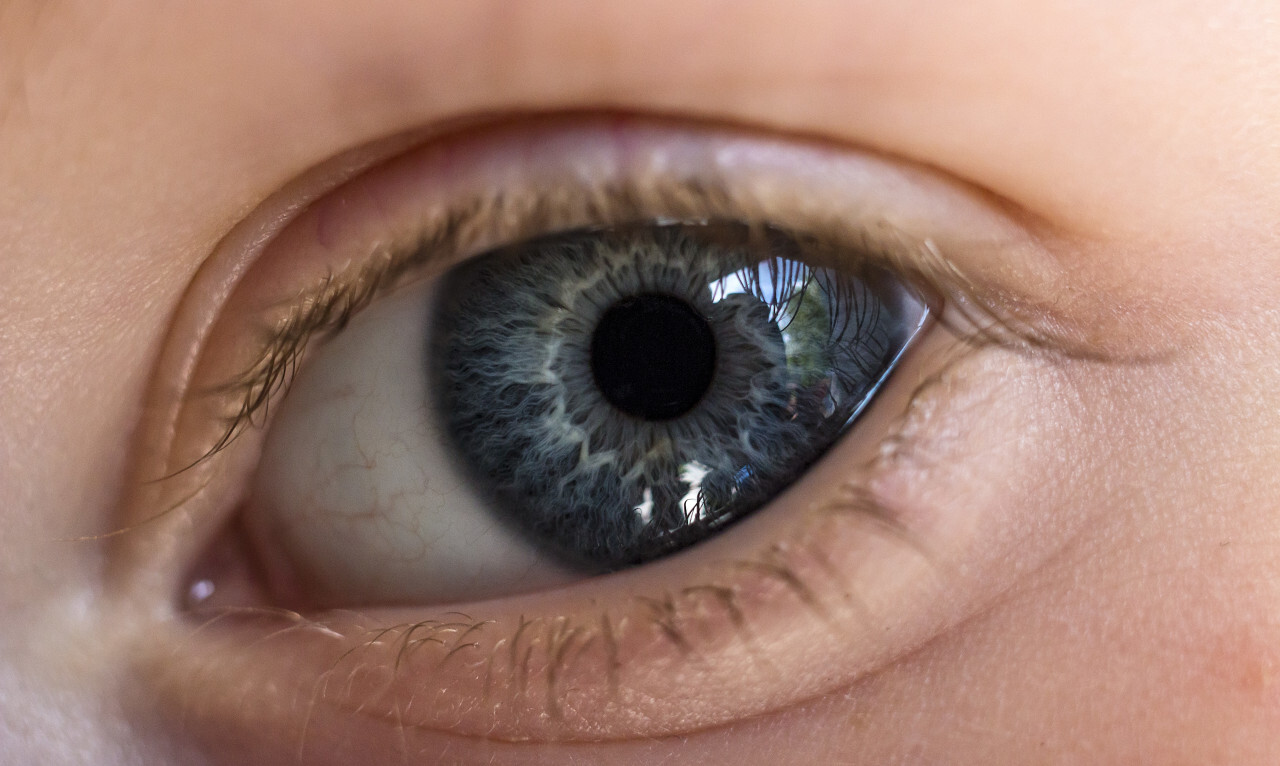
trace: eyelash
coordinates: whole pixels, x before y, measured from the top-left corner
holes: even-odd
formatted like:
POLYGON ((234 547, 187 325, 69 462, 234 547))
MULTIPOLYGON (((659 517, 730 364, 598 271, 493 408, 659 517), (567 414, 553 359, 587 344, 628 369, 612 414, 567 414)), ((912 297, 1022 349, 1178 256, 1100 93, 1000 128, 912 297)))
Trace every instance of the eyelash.
MULTIPOLYGON (((951 352, 930 358, 930 374, 908 396, 897 427, 875 441, 898 452, 909 452, 916 437, 901 425, 954 365, 990 344, 1028 351, 1051 350, 1071 355, 1075 345, 1064 335, 1018 316, 1006 296, 975 286, 932 240, 913 237, 888 222, 788 214, 782 227, 769 209, 714 181, 671 178, 597 186, 563 186, 528 194, 490 192, 453 202, 416 227, 402 244, 372 246, 284 300, 257 311, 257 341, 239 372, 210 388, 191 388, 182 405, 214 403, 212 425, 221 411, 226 424, 188 468, 204 463, 232 445, 245 432, 266 427, 272 407, 286 393, 311 347, 340 331, 360 311, 386 293, 498 245, 566 229, 656 221, 689 222, 728 221, 748 226, 781 228, 823 254, 859 253, 862 259, 897 274, 932 299, 933 316, 950 331, 951 352)), ((856 618, 858 594, 842 593, 848 604, 832 602, 821 581, 839 579, 835 566, 806 534, 834 519, 844 519, 910 551, 930 566, 940 562, 895 508, 884 505, 864 481, 878 457, 848 467, 853 476, 826 489, 821 501, 788 525, 790 532, 719 561, 713 573, 686 577, 689 586, 671 590, 657 587, 630 594, 626 602, 542 613, 530 618, 500 617, 499 623, 454 612, 438 612, 424 621, 410 611, 408 620, 381 612, 370 618, 327 615, 313 619, 282 609, 249 607, 185 609, 197 631, 220 621, 272 618, 264 640, 282 632, 310 631, 343 639, 343 649, 315 681, 317 695, 329 676, 351 678, 363 670, 385 668, 407 684, 391 693, 426 694, 449 686, 444 664, 464 661, 485 674, 484 699, 489 700, 493 678, 510 680, 519 688, 546 688, 545 712, 559 715, 556 686, 604 654, 604 680, 615 700, 624 641, 634 644, 640 634, 666 643, 680 657, 694 662, 706 648, 699 641, 713 620, 723 620, 748 647, 777 617, 775 599, 758 615, 759 600, 781 594, 830 630, 856 618), (484 644, 489 656, 469 657, 484 644)), ((365 709, 362 693, 346 691, 337 703, 349 714, 377 715, 365 709)), ((517 711, 530 709, 515 698, 497 701, 517 711)), ((523 737, 529 721, 515 725, 513 740, 523 737)), ((387 699, 371 688, 370 708, 387 699)), ((484 735, 503 740, 501 731, 484 735)))
MULTIPOLYGON (((535 197, 523 204, 501 193, 453 207, 426 225, 413 246, 373 253, 366 262, 342 273, 331 273, 289 303, 282 317, 261 327, 261 350, 246 370, 206 393, 225 398, 232 405, 221 437, 184 471, 224 450, 246 429, 264 427, 272 403, 287 390, 310 343, 341 331, 355 314, 430 263, 453 264, 461 255, 476 251, 475 242, 489 240, 515 241, 557 230, 556 221, 574 219, 569 210, 557 210, 547 197, 535 197), (486 222, 517 220, 516 231, 494 237, 486 222)), ((960 308, 965 329, 957 329, 955 320, 935 311, 945 324, 950 322, 962 344, 971 347, 993 344, 1071 353, 1071 342, 999 310, 929 240, 914 241, 885 222, 878 233, 825 223, 803 230, 808 243, 824 251, 853 247, 865 258, 915 282, 926 292, 960 308)), ((653 219, 707 222, 719 218, 753 226, 778 227, 763 216, 746 218, 736 212, 730 191, 710 184, 685 181, 645 191, 633 186, 609 186, 581 196, 585 210, 572 212, 599 225, 622 225, 653 219), (663 216, 653 216, 652 209, 666 211, 663 216)))

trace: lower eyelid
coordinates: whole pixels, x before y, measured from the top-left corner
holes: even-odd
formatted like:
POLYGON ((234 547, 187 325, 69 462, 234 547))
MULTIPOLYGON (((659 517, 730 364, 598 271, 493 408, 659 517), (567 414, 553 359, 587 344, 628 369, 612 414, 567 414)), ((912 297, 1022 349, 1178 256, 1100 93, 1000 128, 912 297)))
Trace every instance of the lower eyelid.
MULTIPOLYGON (((151 659, 169 696, 201 689, 199 700, 182 699, 184 716, 241 718, 244 704, 262 705, 258 720, 278 718, 268 730, 306 738, 299 721, 332 718, 350 736, 379 737, 387 725, 498 740, 594 740, 616 736, 658 736, 702 729, 797 702, 859 677, 922 641, 956 616, 952 608, 938 609, 937 598, 956 595, 939 568, 958 551, 933 551, 928 516, 875 499, 873 487, 893 483, 879 460, 883 439, 853 435, 769 511, 683 557, 554 592, 440 610, 385 610, 332 613, 307 618, 272 610, 237 609, 188 615, 189 632, 164 642, 178 651, 151 659), (748 683, 752 694, 734 691, 748 683)), ((884 434, 900 418, 907 395, 900 389, 897 403, 870 413, 866 433, 884 434)), ((937 359, 938 343, 918 357, 937 359)))
MULTIPOLYGON (((539 739, 593 740, 686 732, 765 712, 854 681, 947 626, 971 603, 938 569, 973 543, 963 520, 939 526, 934 515, 944 503, 923 502, 908 483, 928 473, 914 451, 944 424, 952 391, 937 389, 914 404, 910 438, 880 439, 907 403, 876 404, 858 428, 876 438, 850 436, 771 512, 743 523, 734 533, 648 570, 619 574, 561 591, 463 607, 467 615, 412 610, 303 616, 270 610, 236 610, 216 615, 193 613, 170 625, 172 632, 140 645, 140 660, 173 714, 243 730, 261 723, 273 736, 290 731, 290 748, 320 745, 324 725, 369 744, 386 737, 387 725, 512 741, 539 739), (819 490, 844 484, 861 490, 827 503, 819 490), (899 459, 870 460, 892 444, 899 459), (870 466, 851 485, 848 466, 870 466), (751 694, 737 693, 751 672, 751 694), (957 535, 938 542, 938 528, 957 535)), ((251 470, 256 450, 252 438, 133 504, 148 515, 172 503, 181 517, 165 527, 173 548, 148 576, 161 587, 176 580, 182 564, 238 502, 236 477, 251 470)), ((288 294, 287 265, 280 261, 238 306, 260 307, 260 296, 288 294)), ((924 344, 899 377, 922 376, 941 347, 924 344)), ((202 444, 198 413, 175 428, 192 444, 202 444)), ((244 333, 225 333, 220 340, 229 347, 243 341, 244 333)), ((901 394, 916 387, 891 384, 901 394)), ((227 351, 214 347, 209 359, 227 351)))
MULTIPOLYGON (((437 613, 328 614, 313 619, 237 610, 207 617, 163 663, 177 672, 183 688, 203 690, 197 709, 219 704, 220 678, 234 677, 240 699, 273 706, 288 702, 272 731, 287 730, 314 703, 366 719, 389 721, 419 729, 508 741, 600 739, 615 736, 660 736, 697 730, 761 713, 821 692, 843 679, 813 674, 858 657, 863 673, 911 643, 870 633, 857 602, 832 603, 831 574, 844 564, 828 559, 818 572, 811 555, 784 543, 762 555, 722 563, 673 592, 657 588, 645 595, 619 596, 617 583, 599 582, 597 601, 583 594, 570 605, 557 603, 556 594, 509 604, 485 604, 437 613)), ((898 540, 881 538, 868 550, 867 526, 852 514, 832 513, 830 527, 858 528, 849 535, 824 534, 826 542, 859 542, 867 561, 879 561, 899 578, 918 581, 930 565, 898 540), (922 571, 905 578, 909 565, 922 571)), ((663 571, 674 582, 687 582, 679 575, 663 571)), ((242 711, 232 708, 219 712, 238 717, 242 711)))

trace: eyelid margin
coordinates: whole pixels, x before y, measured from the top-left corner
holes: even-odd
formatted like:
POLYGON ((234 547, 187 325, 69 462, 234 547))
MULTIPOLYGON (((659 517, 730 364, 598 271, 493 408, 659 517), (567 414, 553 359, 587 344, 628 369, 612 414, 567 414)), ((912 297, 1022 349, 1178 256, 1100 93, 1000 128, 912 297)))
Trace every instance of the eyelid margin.
MULTIPOLYGON (((120 535, 109 583, 123 596, 170 583, 192 549, 209 543, 220 508, 237 500, 215 490, 246 456, 228 462, 201 459, 229 444, 253 415, 262 418, 311 338, 326 329, 298 319, 301 314, 344 321, 343 300, 356 308, 410 271, 427 271, 425 261, 443 268, 451 259, 546 231, 649 219, 725 219, 757 225, 782 220, 813 243, 881 257, 887 267, 947 297, 958 310, 933 315, 968 325, 962 334, 977 341, 1065 348, 1048 328, 1038 343, 1033 323, 1002 320, 993 305, 1050 305, 1061 288, 1061 267, 1028 231, 977 192, 933 172, 855 150, 719 126, 615 116, 553 116, 472 128, 464 135, 440 135, 415 147, 407 136, 357 150, 289 184, 224 239, 187 291, 153 381, 149 414, 137 440, 133 491, 121 500, 120 529, 149 526, 147 535, 120 535), (976 284, 973 275, 999 275, 998 285, 976 284)), ((1064 319, 1041 315, 1044 328, 1066 327, 1064 319)))
MULTIPOLYGON (((239 374, 207 394, 234 394, 228 425, 211 448, 179 471, 221 450, 255 419, 275 395, 288 388, 289 377, 310 340, 340 329, 354 313, 413 274, 432 266, 441 268, 491 247, 559 230, 634 223, 645 220, 690 221, 726 220, 754 227, 777 227, 776 219, 801 214, 797 211, 769 215, 767 203, 714 174, 699 178, 650 171, 639 180, 615 169, 613 182, 591 185, 581 169, 542 188, 496 186, 433 208, 396 239, 373 241, 372 252, 351 254, 333 242, 334 218, 351 213, 317 207, 311 228, 330 265, 314 276, 312 285, 283 300, 259 330, 260 348, 239 374)), ((1094 353, 1060 332, 1062 322, 1034 321, 1001 308, 1019 302, 973 280, 931 236, 918 237, 893 223, 890 215, 835 216, 827 212, 784 227, 808 241, 813 251, 834 263, 847 259, 847 252, 856 251, 909 278, 932 300, 935 315, 946 321, 963 320, 969 341, 1045 349, 1073 356, 1094 353), (939 303, 953 300, 961 315, 942 314, 939 303)), ((1003 252, 1008 246, 1006 229, 984 242, 985 250, 1003 252)), ((430 146, 427 157, 453 170, 456 158, 432 156, 430 146)), ((375 197, 361 189, 351 196, 375 197)), ((350 198, 341 198, 339 207, 347 207, 350 198)), ((659 132, 667 128, 644 127, 659 132)))
MULTIPOLYGON (((170 539, 171 549, 161 555, 171 562, 177 562, 174 566, 180 565, 183 557, 181 551, 188 550, 201 545, 200 537, 220 514, 219 508, 236 502, 234 493, 227 494, 214 490, 226 489, 225 476, 244 470, 245 464, 251 463, 251 450, 229 450, 216 461, 199 462, 179 483, 183 486, 203 486, 211 489, 198 489, 194 495, 182 498, 174 517, 174 522, 165 526, 170 539), (207 480, 208 484, 200 485, 200 482, 207 480)), ((310 300, 312 305, 317 305, 317 296, 305 289, 300 292, 288 286, 293 280, 279 278, 279 268, 274 282, 270 279, 272 265, 279 267, 279 263, 271 264, 264 259, 262 265, 267 267, 266 289, 253 289, 247 295, 241 291, 233 289, 228 290, 233 296, 222 308, 226 318, 233 323, 230 327, 240 332, 222 332, 224 342, 229 337, 238 341, 243 339, 244 332, 263 329, 262 314, 267 309, 284 307, 284 315, 288 316, 290 306, 306 305, 310 300), (283 305, 277 302, 282 298, 286 301, 283 305)), ((323 289, 326 285, 330 290, 336 285, 359 283, 359 279, 347 279, 344 275, 358 274, 358 268, 367 263, 366 257, 370 257, 368 253, 359 253, 332 246, 336 240, 330 240, 323 252, 323 257, 312 263, 312 279, 308 284, 322 286, 314 289, 323 289)), ((830 210, 814 212, 810 209, 812 228, 806 228, 807 224, 795 227, 803 231, 823 231, 825 235, 836 236, 831 233, 841 231, 854 233, 848 236, 848 240, 858 240, 866 235, 868 227, 856 224, 832 215, 830 210), (820 226, 824 222, 830 227, 825 232, 820 226)), ((906 233, 909 229, 890 222, 886 216, 870 216, 870 220, 876 221, 885 227, 880 232, 889 239, 899 236, 908 243, 914 243, 918 247, 924 247, 925 251, 940 255, 944 252, 952 252, 946 247, 948 239, 941 237, 936 238, 923 234, 909 237, 906 233), (891 232, 892 236, 884 235, 883 232, 891 232)), ((993 234, 980 243, 971 242, 963 243, 965 252, 991 257, 996 254, 1007 252, 1000 249, 1002 245, 1008 245, 1011 241, 1019 248, 1034 248, 1034 243, 1008 235, 1009 229, 999 226, 992 226, 993 234), (983 244, 992 246, 984 252, 983 244)), ((726 174, 726 183, 719 185, 705 183, 695 188, 706 197, 697 202, 705 202, 709 199, 714 202, 721 193, 742 193, 743 188, 750 188, 749 184, 735 186, 727 176, 732 174, 726 174)), ((407 249, 394 247, 394 243, 376 242, 373 248, 374 252, 372 257, 388 259, 388 263, 394 260, 396 252, 400 254, 398 257, 412 260, 403 253, 417 252, 415 245, 407 249)), ((469 240, 468 248, 459 247, 457 255, 484 249, 484 236, 494 237, 493 229, 479 227, 474 240, 469 240)), ((323 202, 303 212, 293 222, 303 221, 304 225, 300 227, 287 227, 286 231, 301 232, 313 237, 319 232, 316 228, 307 228, 307 216, 313 211, 319 212, 324 206, 323 202)), ((211 357, 207 356, 201 359, 193 356, 190 363, 193 367, 199 365, 211 365, 217 368, 225 369, 225 359, 219 356, 216 350, 211 357), (211 362, 210 358, 214 359, 217 363, 211 362)), ((193 388, 180 399, 183 405, 200 404, 204 389, 193 388)), ((785 204, 781 204, 770 217, 759 216, 757 220, 767 222, 768 218, 788 216, 797 211, 793 208, 788 210, 785 204)), ((551 215, 546 208, 539 208, 535 205, 529 209, 543 211, 541 216, 531 214, 527 220, 547 224, 551 215)), ((408 241, 421 240, 421 219, 408 229, 410 233, 405 235, 408 241)), ((598 195, 601 189, 597 188, 590 193, 584 190, 579 199, 580 202, 589 202, 594 199, 598 202, 598 195)), ((666 132, 676 132, 673 127, 648 125, 645 129, 653 131, 655 135, 666 132)), ((166 576, 161 567, 157 567, 153 576, 162 584, 172 579, 166 576)), ((182 467, 184 456, 171 456, 169 468, 182 467)), ((633 188, 630 192, 620 193, 619 196, 631 202, 638 202, 634 193, 638 190, 633 188)), ((176 417, 169 426, 171 430, 181 432, 184 425, 176 417)), ((349 240, 360 243, 363 248, 371 244, 368 238, 354 237, 349 240)), ((211 332, 216 335, 227 328, 214 321, 211 332)), ((659 215, 662 208, 646 208, 641 204, 633 209, 656 211, 650 214, 659 215)), ((151 510, 156 507, 140 501, 136 507, 140 510, 151 510)), ((394 273, 395 269, 389 267, 384 263, 380 268, 384 274, 394 273)), ((210 379, 211 375, 194 373, 196 381, 210 379)), ((281 238, 267 243, 267 249, 281 244, 281 238)), ((756 200, 762 211, 768 203, 762 198, 756 200)), ((668 215, 674 212, 678 212, 678 208, 673 204, 666 209, 668 215)), ((820 153, 834 150, 821 150, 808 146, 805 150, 820 153)), ((558 130, 553 126, 547 125, 533 130, 558 130)), ((736 140, 761 142, 759 139, 748 139, 737 135, 736 140)), ((892 167, 882 160, 874 160, 875 164, 886 167, 892 167)), ((427 153, 443 151, 437 148, 428 148, 421 150, 427 153)), ((720 203, 727 205, 733 203, 733 199, 721 199, 720 203)), ((706 214, 707 205, 702 208, 703 213, 697 217, 713 217, 706 214)), ((734 166, 733 172, 745 172, 741 166, 734 166)), ((386 284, 390 285, 396 282, 396 278, 387 278, 386 284)), ((366 280, 369 284, 381 283, 381 279, 366 280)), ((192 413, 192 417, 198 420, 202 417, 201 413, 192 413)), ((242 352, 247 351, 260 354, 260 350, 255 351, 241 348, 242 352)), ((315 250, 301 251, 314 256, 315 250)), ((670 184, 669 188, 678 188, 679 184, 670 184)), ((291 364, 297 361, 297 357, 291 357, 291 364)), ((378 290, 374 290, 368 295, 376 295, 378 290)), ((936 179, 924 183, 938 183, 936 179)), ((912 253, 918 256, 921 251, 917 250, 912 253)), ((312 224, 318 223, 313 219, 308 222, 312 224)), ((527 200, 537 199, 530 195, 527 200)), ((336 316, 341 316, 343 312, 337 312, 336 316)), ((749 217, 738 213, 739 217, 749 217)), ((331 301, 329 305, 339 305, 331 301)), ((775 157, 774 162, 782 161, 775 157)), ((942 183, 943 188, 950 184, 942 183)), ((583 190, 590 187, 578 187, 583 190)), ((654 623, 660 626, 660 620, 654 623)), ((867 244, 863 238, 862 245, 867 244)), ((204 374, 209 371, 203 368, 204 374)), ((902 175, 900 169, 896 173, 902 175)), ((959 267, 955 271, 959 273, 959 267)))

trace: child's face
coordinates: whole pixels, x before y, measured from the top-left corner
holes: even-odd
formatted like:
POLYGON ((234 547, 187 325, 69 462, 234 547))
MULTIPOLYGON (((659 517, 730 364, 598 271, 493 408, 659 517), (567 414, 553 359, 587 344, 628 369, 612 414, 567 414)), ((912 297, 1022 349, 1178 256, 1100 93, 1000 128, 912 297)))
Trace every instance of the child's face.
MULTIPOLYGON (((1280 760, 1280 218, 1280 15, 1266 2, 743 1, 360 2, 79 3, 0 1, 0 752, 15 763, 734 763, 1274 763, 1280 760), (582 201, 602 178, 630 191, 628 219, 742 218, 814 235, 870 231, 908 282, 946 263, 932 322, 873 403, 829 454, 751 518, 673 556, 592 580, 560 573, 487 585, 483 598, 378 597, 389 554, 364 546, 358 522, 334 534, 361 587, 286 545, 324 525, 319 500, 350 512, 350 464, 289 476, 305 491, 304 523, 264 521, 263 498, 297 500, 274 465, 326 465, 311 431, 331 414, 322 363, 302 364, 310 388, 284 392, 224 449, 181 472, 220 438, 207 394, 244 371, 245 351, 325 275, 341 280, 421 233, 432 207, 501 193, 542 215, 475 225, 491 234, 459 237, 458 258, 568 225, 621 223, 582 201), (978 342, 972 323, 1007 319, 992 343, 978 342)), ((379 501, 418 513, 445 469, 432 467, 410 495, 364 478, 379 501)), ((495 533, 451 546, 460 563, 432 570, 444 583, 483 556, 495 533)), ((343 389, 350 425, 324 434, 387 436, 357 419, 368 402, 343 389)), ((337 363, 361 386, 390 368, 337 363)), ((379 293, 367 310, 393 313, 379 293)))

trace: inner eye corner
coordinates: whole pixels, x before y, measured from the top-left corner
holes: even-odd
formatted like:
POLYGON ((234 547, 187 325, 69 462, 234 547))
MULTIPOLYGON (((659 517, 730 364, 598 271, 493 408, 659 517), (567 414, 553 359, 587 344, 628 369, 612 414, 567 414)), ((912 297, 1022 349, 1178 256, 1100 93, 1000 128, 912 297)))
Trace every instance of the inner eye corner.
MULTIPOLYGON (((254 428, 263 453, 243 506, 253 556, 288 558, 298 581, 318 590, 302 602, 313 605, 459 603, 545 589, 587 575, 628 569, 689 547, 755 512, 804 473, 859 420, 923 325, 941 321, 951 302, 926 268, 917 268, 887 217, 858 214, 843 222, 819 204, 798 217, 764 204, 765 196, 734 176, 675 171, 650 190, 628 177, 569 191, 556 186, 536 205, 533 194, 488 191, 461 195, 385 240, 370 226, 347 227, 397 248, 348 242, 319 254, 342 268, 305 266, 305 290, 279 289, 268 313, 275 319, 262 354, 241 376, 224 382, 232 415, 218 447, 254 428), (575 324, 545 320, 520 343, 493 335, 486 361, 436 368, 477 348, 457 342, 459 325, 484 333, 482 318, 535 325, 497 311, 534 309, 531 286, 573 276, 581 289, 565 289, 545 306, 574 315, 588 290, 592 270, 633 280, 627 291, 594 294, 575 324), (458 565, 459 550, 430 552, 477 585, 440 596, 429 577, 409 586, 410 548, 440 538, 438 519, 454 513, 476 517, 462 526, 517 563, 458 565), (344 379, 350 392, 389 370, 403 407, 396 414, 367 399, 377 418, 360 424, 354 411, 325 409, 344 379), (559 333, 561 356, 542 355, 538 373, 563 389, 551 395, 528 368, 517 385, 504 378, 547 333, 559 333), (473 321, 455 315, 469 297, 486 278, 497 285, 499 266, 512 269, 487 314, 473 321), (541 437, 524 434, 510 412, 559 413, 563 420, 541 437), (377 542, 400 573, 386 578, 369 574, 368 547, 377 542), (416 339, 398 346, 399 363, 375 352, 399 328, 416 339), (412 498, 363 528, 353 518, 381 514, 387 497, 412 498), (413 321, 386 318, 382 307, 394 300, 413 321), (560 251, 574 252, 578 269, 552 263, 560 251), (401 540, 377 538, 377 526, 401 528, 401 540), (370 478, 355 479, 353 467, 376 469, 370 478), (389 457, 387 435, 398 441, 399 457, 389 457), (345 416, 350 434, 338 435, 337 418, 345 416), (516 465, 517 459, 537 460, 538 470, 516 465), (517 578, 516 570, 555 573, 517 578), (383 579, 393 583, 388 597, 378 590, 383 579), (473 387, 489 393, 465 401, 473 387), (628 260, 638 247, 651 257, 628 260), (298 464, 312 458, 311 476, 298 464)), ((363 179, 358 175, 346 199, 359 209, 363 179)), ((285 260, 304 263, 306 238, 285 260)), ((267 272, 283 286, 286 269, 267 272)))
MULTIPOLYGON (((360 613, 373 633, 404 621, 448 624, 454 609, 503 624, 517 613, 545 620, 639 615, 680 652, 716 651, 725 636, 699 633, 705 614, 772 639, 780 611, 814 638, 828 617, 805 604, 848 597, 850 570, 819 574, 770 555, 762 537, 821 547, 803 501, 774 502, 779 493, 810 477, 797 498, 834 486, 815 470, 854 454, 881 431, 880 394, 916 373, 920 346, 932 371, 939 346, 915 342, 936 326, 960 336, 972 328, 948 324, 956 305, 954 285, 913 262, 892 237, 864 248, 845 231, 834 239, 782 214, 769 218, 752 209, 736 220, 720 207, 699 215, 627 216, 543 231, 526 221, 510 228, 521 236, 475 252, 465 248, 433 262, 400 251, 332 273, 326 292, 315 279, 268 308, 300 317, 292 330, 271 323, 265 367, 195 394, 230 397, 225 432, 206 456, 251 427, 261 456, 242 489, 245 496, 171 588, 178 625, 200 634, 227 615, 276 615, 291 636, 296 618, 339 633, 343 613, 360 613), (339 300, 335 292, 363 279, 377 283, 358 300, 339 300), (475 281, 488 274, 492 311, 480 311, 475 281), (583 286, 622 282, 623 271, 632 287, 594 296, 583 286), (545 421, 540 438, 509 412, 545 421), (654 257, 624 264, 637 247, 654 257), (562 355, 537 345, 554 336, 562 355), (479 347, 488 355, 483 366, 470 357, 479 347), (553 262, 568 251, 577 266, 553 262)), ((398 677, 401 686, 432 694, 439 668, 408 663, 398 677)), ((229 651, 252 653, 237 618, 210 632, 229 651)), ((467 657, 461 640, 457 654, 418 654, 441 665, 467 657)), ((466 697, 480 681, 444 675, 466 697)), ((622 657, 641 666, 654 658, 642 652, 622 657)), ((508 731, 514 742, 529 733, 518 724, 508 731)), ((370 653, 371 660, 399 663, 395 655, 370 653)), ((292 672, 315 670, 296 658, 292 672)))
MULTIPOLYGON (((252 556, 289 559, 294 584, 321 589, 305 598, 316 605, 454 602, 540 589, 594 572, 617 571, 682 549, 746 516, 795 479, 847 429, 891 369, 909 334, 885 286, 805 261, 801 249, 779 228, 771 229, 766 253, 753 252, 740 236, 723 237, 719 224, 656 223, 560 232, 497 248, 430 282, 429 289, 396 291, 338 322, 329 342, 315 345, 287 396, 259 396, 275 410, 246 507, 252 556), (464 515, 491 556, 444 545, 405 554, 457 520, 464 515), (377 414, 362 422, 349 410, 326 410, 373 373, 397 382, 360 406, 377 414), (383 505, 351 494, 357 484, 405 500, 377 523, 363 527, 352 519, 383 505), (519 413, 560 413, 564 420, 550 430, 533 434, 519 413), (392 552, 390 572, 374 573, 362 547, 376 544, 392 552), (306 466, 300 444, 332 455, 306 466), (377 438, 396 440, 402 453, 388 457, 377 438), (386 333, 397 321, 407 339, 387 343, 386 333), (436 370, 411 361, 424 355, 440 355, 436 370), (424 490, 441 482, 458 482, 442 496, 424 490), (379 525, 403 530, 397 540, 377 531, 379 525), (441 589, 443 571, 464 585, 441 589), (559 356, 536 344, 553 336, 559 356), (352 467, 374 472, 357 480, 352 467), (423 412, 444 422, 423 422, 423 412)), ((213 580, 195 578, 195 603, 213 580)), ((331 317, 334 310, 315 307, 313 315, 331 317)))

